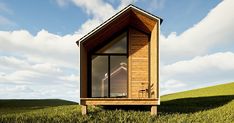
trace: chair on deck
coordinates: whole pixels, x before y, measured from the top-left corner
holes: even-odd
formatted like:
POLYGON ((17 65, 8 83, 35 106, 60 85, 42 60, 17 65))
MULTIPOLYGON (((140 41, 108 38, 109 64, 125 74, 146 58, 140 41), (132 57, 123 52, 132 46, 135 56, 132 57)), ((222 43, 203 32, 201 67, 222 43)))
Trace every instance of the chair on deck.
POLYGON ((141 83, 142 87, 139 91, 138 94, 138 98, 141 98, 152 97, 150 96, 154 94, 154 91, 152 91, 153 89, 153 84, 151 84, 149 88, 147 86, 147 88, 143 85, 149 84, 147 83, 141 83), (150 95, 149 96, 149 94, 150 94, 150 95), (141 95, 141 96, 140 97, 140 95, 141 95), (147 95, 148 95, 148 96, 147 97, 147 95))

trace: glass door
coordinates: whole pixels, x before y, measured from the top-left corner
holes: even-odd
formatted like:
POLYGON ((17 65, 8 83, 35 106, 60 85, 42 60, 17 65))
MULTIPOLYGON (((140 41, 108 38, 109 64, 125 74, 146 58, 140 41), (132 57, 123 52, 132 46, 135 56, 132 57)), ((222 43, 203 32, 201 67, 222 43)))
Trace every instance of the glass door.
POLYGON ((127 81, 128 83, 127 76, 127 33, 125 32, 120 35, 116 37, 109 42, 104 45, 96 51, 93 52, 91 56, 92 61, 91 62, 92 67, 91 68, 91 97, 127 97, 127 81))
POLYGON ((128 82, 127 73, 127 57, 125 56, 110 56, 110 97, 127 97, 127 80, 128 82))
POLYGON ((92 85, 91 83, 92 89, 92 97, 108 97, 108 56, 92 56, 92 85))

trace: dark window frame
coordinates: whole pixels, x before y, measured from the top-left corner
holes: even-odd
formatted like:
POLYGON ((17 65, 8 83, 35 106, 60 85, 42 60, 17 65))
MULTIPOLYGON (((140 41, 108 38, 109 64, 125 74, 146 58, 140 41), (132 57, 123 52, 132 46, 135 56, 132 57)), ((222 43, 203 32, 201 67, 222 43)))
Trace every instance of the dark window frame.
MULTIPOLYGON (((114 39, 118 36, 124 33, 126 33, 126 53, 96 53, 96 51, 97 51, 103 47, 104 47, 107 42, 103 43, 103 44, 98 46, 98 48, 97 48, 90 53, 89 56, 89 63, 88 67, 90 71, 88 73, 88 78, 90 79, 88 83, 89 83, 88 86, 90 89, 90 91, 88 91, 88 97, 89 97, 93 98, 92 96, 92 56, 107 56, 108 58, 108 96, 106 97, 100 97, 101 98, 119 98, 117 97, 111 97, 110 94, 110 63, 111 65, 110 61, 110 57, 113 56, 126 56, 127 60, 127 69, 128 67, 128 56, 129 52, 128 54, 129 48, 128 50, 129 36, 129 29, 125 29, 125 30, 112 36, 109 40, 113 40, 114 39)), ((126 85, 127 89, 127 93, 126 97, 128 97, 128 74, 127 76, 127 81, 126 85)), ((128 68, 127 70, 127 75, 128 73, 128 68)), ((99 97, 95 97, 96 98, 100 98, 99 97)))
MULTIPOLYGON (((110 40, 112 40, 123 33, 126 32, 127 36, 127 53, 96 53, 96 54, 101 55, 107 55, 109 54, 119 56, 126 55, 128 60, 129 54, 129 32, 130 28, 137 30, 143 33, 148 36, 149 48, 148 47, 149 62, 148 68, 149 66, 149 82, 151 81, 150 78, 150 68, 151 70, 150 63, 150 54, 151 56, 150 49, 150 45, 151 45, 150 41, 151 33, 148 33, 141 30, 135 27, 130 25, 118 32, 113 34, 109 39, 104 41, 103 43, 98 45, 94 48, 88 51, 87 56, 88 54, 87 61, 88 59, 87 68, 88 68, 87 73, 87 88, 90 88, 87 91, 87 97, 89 98, 93 98, 92 95, 92 78, 91 80, 92 74, 92 55, 96 55, 95 54, 95 52, 104 46, 110 40)), ((127 76, 127 99, 129 96, 129 80, 129 76, 127 76)), ((128 69, 129 68, 129 64, 127 60, 127 67, 128 69)), ((157 64, 157 68, 159 68, 159 64, 157 64)), ((157 47, 157 52, 159 49, 157 45, 157 47)), ((109 96, 105 98, 111 98, 109 96)), ((159 52, 156 54, 159 55, 159 52)), ((127 69, 127 73, 129 70, 127 69)), ((159 72, 158 75, 156 76, 159 76, 159 72)), ((109 89, 109 87, 107 88, 109 89)), ((109 94, 109 90, 108 91, 109 94)))

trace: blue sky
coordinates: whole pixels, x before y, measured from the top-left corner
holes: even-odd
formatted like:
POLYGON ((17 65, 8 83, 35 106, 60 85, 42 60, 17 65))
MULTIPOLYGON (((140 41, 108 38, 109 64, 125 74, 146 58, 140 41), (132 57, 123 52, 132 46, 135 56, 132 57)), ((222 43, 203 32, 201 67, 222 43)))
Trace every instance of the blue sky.
POLYGON ((76 46, 75 41, 129 4, 133 4, 147 11, 164 19, 161 26, 160 55, 160 72, 161 94, 165 94, 190 89, 234 81, 232 74, 234 71, 234 50, 232 46, 234 44, 232 32, 234 31, 234 16, 231 12, 234 5, 233 0, 179 0, 175 1, 169 0, 126 0, 122 1, 118 0, 44 0, 39 1, 25 0, 0 0, 0 44, 0 99, 7 98, 59 98, 78 101, 79 96, 79 48, 76 46))
MULTIPOLYGON (((71 34, 78 30, 85 21, 91 17, 85 13, 85 10, 71 3, 66 3, 63 7, 59 6, 56 0, 33 1, 29 0, 21 0, 23 1, 15 0, 2 0, 1 4, 5 5, 12 12, 5 13, 1 13, 6 17, 10 19, 14 24, 10 26, 9 25, 1 26, 2 30, 8 31, 20 29, 25 29, 34 35, 42 29, 44 29, 50 32, 55 34, 62 35, 71 34)), ((168 35, 172 32, 177 32, 178 35, 198 22, 207 15, 208 12, 218 4, 221 0, 213 0, 208 2, 203 0, 196 0, 192 1, 184 0, 175 1, 159 0, 151 0, 148 2, 145 0, 139 0, 133 4, 164 19, 161 30, 164 35, 168 35)), ((115 0, 105 1, 109 3, 115 8, 117 8, 121 1, 115 0)))

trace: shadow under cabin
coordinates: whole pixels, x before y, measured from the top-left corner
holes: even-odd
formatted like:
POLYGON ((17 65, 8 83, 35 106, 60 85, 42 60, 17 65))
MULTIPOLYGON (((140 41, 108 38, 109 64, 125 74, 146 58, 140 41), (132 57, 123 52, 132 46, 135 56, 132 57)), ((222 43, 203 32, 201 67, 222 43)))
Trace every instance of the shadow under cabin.
POLYGON ((82 106, 82 114, 87 114, 87 106, 92 105, 142 105, 151 106, 151 115, 157 115, 157 107, 160 103, 159 88, 159 36, 160 24, 162 23, 162 19, 143 10, 133 5, 129 5, 83 37, 76 42, 80 49, 80 102, 82 106))

